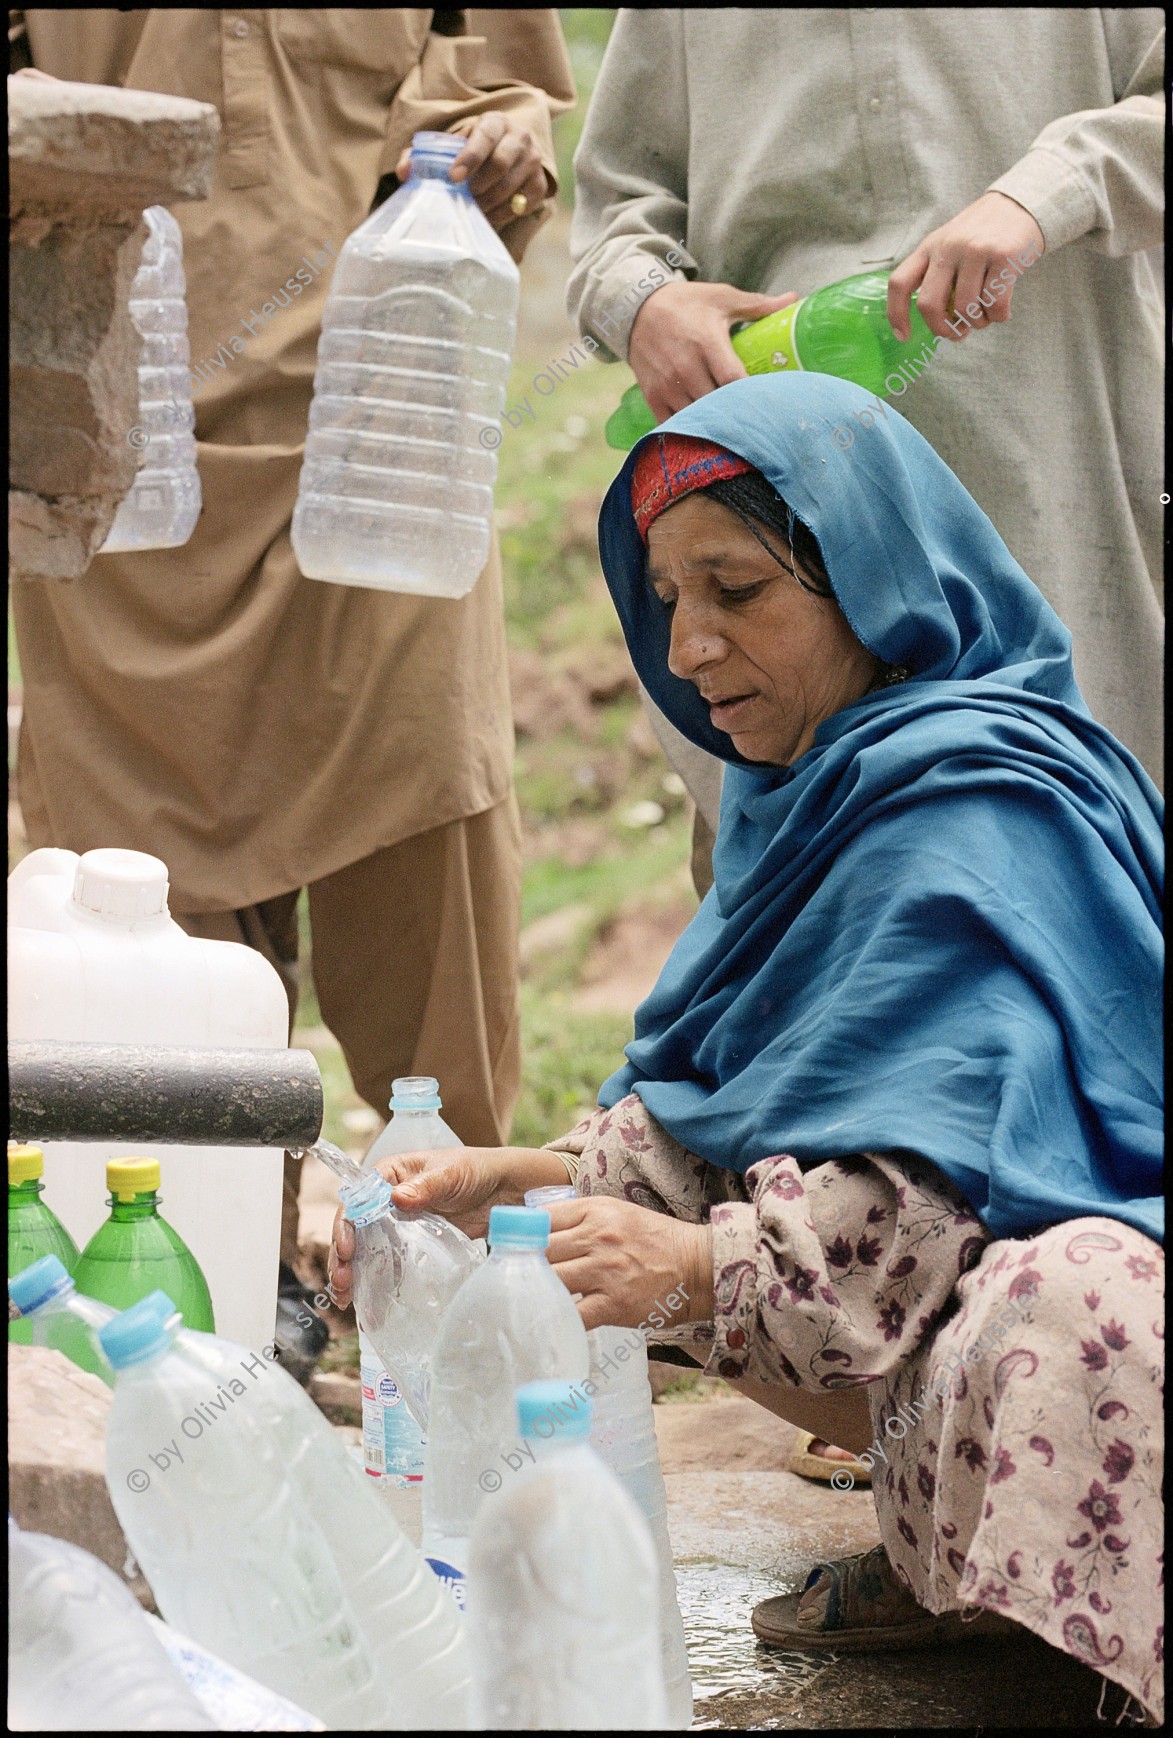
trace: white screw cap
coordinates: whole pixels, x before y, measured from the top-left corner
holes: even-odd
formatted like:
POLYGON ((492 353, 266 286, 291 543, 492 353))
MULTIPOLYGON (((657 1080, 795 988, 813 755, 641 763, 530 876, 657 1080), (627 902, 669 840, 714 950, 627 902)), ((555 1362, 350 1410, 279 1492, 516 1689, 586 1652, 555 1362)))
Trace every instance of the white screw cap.
POLYGON ((162 861, 148 854, 122 849, 93 849, 82 855, 77 866, 73 890, 73 901, 87 910, 108 919, 131 922, 167 913, 168 869, 162 861))

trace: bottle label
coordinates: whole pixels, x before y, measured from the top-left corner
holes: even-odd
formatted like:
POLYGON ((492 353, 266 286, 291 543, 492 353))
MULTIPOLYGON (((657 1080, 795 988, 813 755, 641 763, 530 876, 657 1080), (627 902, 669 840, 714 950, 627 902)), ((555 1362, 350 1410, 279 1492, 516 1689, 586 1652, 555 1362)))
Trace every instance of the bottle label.
POLYGON ((361 1367, 364 1465, 368 1475, 399 1485, 423 1480, 425 1440, 396 1382, 364 1348, 361 1367))
POLYGON ((804 298, 734 334, 733 344, 749 375, 781 371, 792 372, 803 368, 796 340, 796 319, 805 302, 804 298))
POLYGON ((425 1561, 440 1581, 451 1593, 459 1609, 463 1612, 465 1608, 466 1577, 452 1566, 437 1558, 426 1557, 425 1561))

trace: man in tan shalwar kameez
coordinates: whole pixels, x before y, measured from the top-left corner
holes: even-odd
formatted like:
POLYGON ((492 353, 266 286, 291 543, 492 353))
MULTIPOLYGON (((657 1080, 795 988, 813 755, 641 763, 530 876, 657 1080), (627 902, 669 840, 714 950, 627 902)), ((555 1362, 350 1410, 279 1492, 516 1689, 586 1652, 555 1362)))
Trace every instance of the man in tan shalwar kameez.
MULTIPOLYGON (((163 92, 215 104, 223 127, 211 198, 175 208, 183 234, 193 366, 237 336, 245 341, 196 393, 203 514, 185 548, 98 558, 76 584, 18 583, 12 596, 24 685, 18 788, 30 844, 84 850, 109 844, 150 852, 168 864, 173 915, 193 934, 249 942, 270 957, 297 1001, 297 896, 308 887, 314 980, 323 1017, 340 1042, 360 1095, 383 1112, 396 1074, 434 1074, 441 1081, 446 1117, 468 1144, 505 1141, 521 1075, 518 999, 519 825, 511 783, 512 736, 498 547, 470 595, 460 601, 430 600, 316 582, 299 575, 289 540, 330 264, 296 300, 283 288, 306 256, 328 258, 388 192, 415 130, 475 131, 485 165, 471 175, 472 190, 516 259, 548 212, 555 186, 550 117, 574 102, 573 80, 554 10, 286 9, 38 9, 9 15, 11 63, 61 78, 163 92)), ((287 1158, 282 1262, 296 1255, 297 1167, 287 1158)))

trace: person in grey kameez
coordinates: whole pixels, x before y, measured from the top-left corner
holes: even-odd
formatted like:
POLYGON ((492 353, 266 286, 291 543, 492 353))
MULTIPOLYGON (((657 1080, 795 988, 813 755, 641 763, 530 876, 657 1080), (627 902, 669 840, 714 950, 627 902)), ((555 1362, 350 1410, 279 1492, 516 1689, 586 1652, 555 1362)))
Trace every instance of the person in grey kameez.
MULTIPOLYGON (((790 298, 871 268, 894 271, 888 310, 901 337, 910 291, 942 345, 898 406, 965 484, 1074 635, 1076 675, 1089 706, 1161 782, 1163 603, 1161 584, 1163 318, 1159 258, 1163 212, 1163 15, 1159 9, 713 9, 619 10, 575 159, 577 194, 568 305, 581 330, 629 363, 659 419, 744 372, 726 337, 732 322, 760 317, 790 298), (1003 297, 990 290, 991 280, 1032 241, 1044 254, 1003 297), (655 260, 672 281, 647 293, 645 275, 655 260)), ((658 719, 656 727, 709 823, 714 824, 720 769, 658 719)))

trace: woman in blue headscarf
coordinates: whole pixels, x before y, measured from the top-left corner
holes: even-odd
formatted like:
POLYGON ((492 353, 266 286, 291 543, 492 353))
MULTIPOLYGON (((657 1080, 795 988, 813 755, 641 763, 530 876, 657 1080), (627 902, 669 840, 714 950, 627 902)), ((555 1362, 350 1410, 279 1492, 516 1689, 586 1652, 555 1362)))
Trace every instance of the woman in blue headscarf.
MULTIPOLYGON (((402 1207, 432 1207, 477 1232, 491 1205, 572 1171, 580 1199, 553 1207, 550 1254, 588 1323, 638 1324, 869 1466, 885 1550, 814 1570, 803 1595, 759 1605, 754 1631, 781 1645, 908 1645, 955 1627, 961 1607, 1013 1619, 1122 1684, 1156 1717, 1161 1707, 1159 1568, 1161 832, 1159 796, 1138 763, 1088 714, 1073 677, 1069 636, 974 502, 918 433, 893 411, 842 450, 835 437, 867 400, 848 383, 805 374, 742 380, 702 398, 636 447, 603 503, 599 550, 635 666, 654 700, 684 735, 728 763, 711 890, 638 1013, 625 1067, 602 1087, 599 1112, 541 1154, 515 1149, 407 1157, 384 1165, 402 1207)), ((348 1293, 349 1232, 338 1232, 336 1286, 348 1293)))

